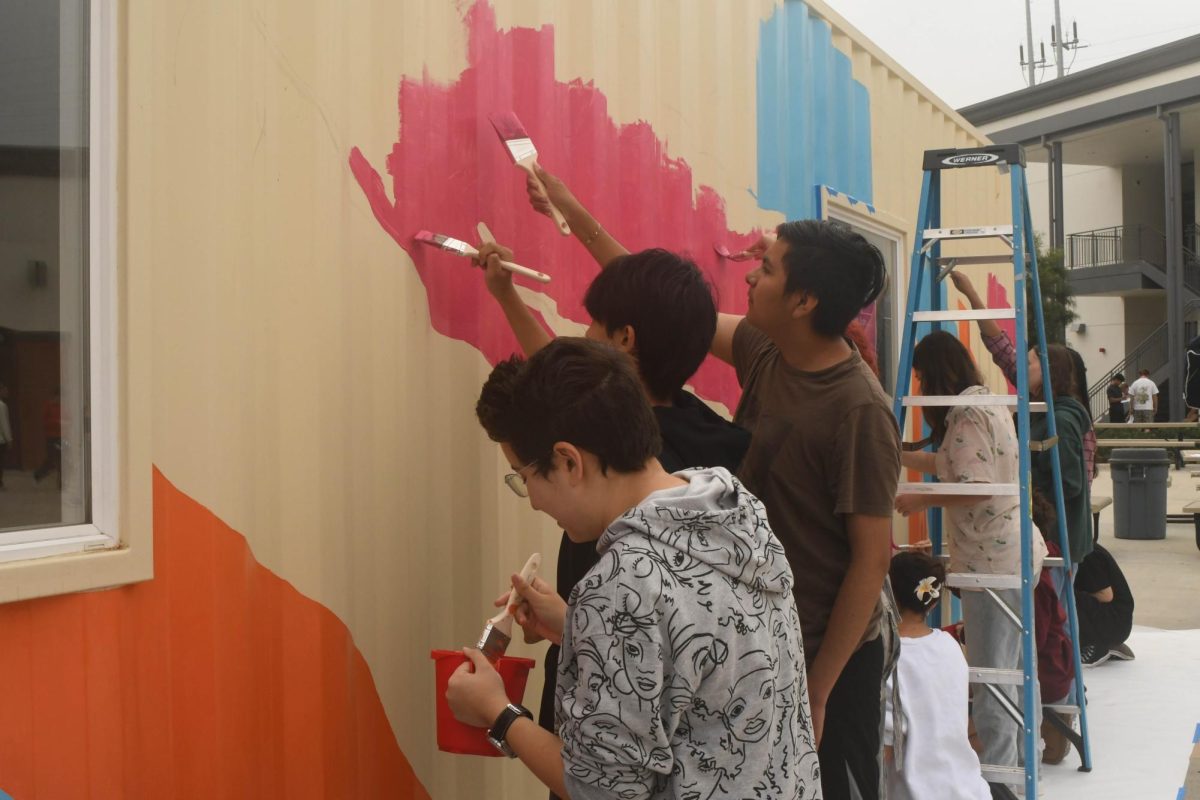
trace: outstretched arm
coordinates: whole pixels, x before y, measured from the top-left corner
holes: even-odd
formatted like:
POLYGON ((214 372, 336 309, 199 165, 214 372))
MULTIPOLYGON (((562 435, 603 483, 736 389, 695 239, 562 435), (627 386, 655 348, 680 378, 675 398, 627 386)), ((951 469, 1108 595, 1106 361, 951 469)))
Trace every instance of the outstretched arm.
MULTIPOLYGON (((738 326, 745 317, 742 315, 719 313, 716 331, 710 347, 710 352, 719 359, 733 366, 733 338, 738 326)), ((765 232, 757 242, 745 250, 745 253, 755 258, 761 259, 769 247, 776 242, 778 236, 773 232, 765 232)))
MULTIPOLYGON (((979 310, 988 308, 971 282, 966 276, 956 269, 949 274, 956 289, 965 296, 973 309, 979 310)), ((982 337, 992 338, 1000 334, 1002 330, 995 320, 979 320, 978 323, 982 337)))
POLYGON ((513 261, 513 254, 511 250, 501 245, 486 243, 480 246, 478 255, 472 258, 476 265, 484 268, 486 288, 499 304, 526 357, 532 356, 554 338, 537 320, 518 294, 512 280, 512 273, 500 266, 500 260, 513 261))
POLYGON ((559 209, 575 236, 585 247, 601 267, 605 267, 616 257, 627 254, 628 250, 606 231, 603 227, 570 191, 563 181, 537 165, 535 169, 538 178, 546 188, 544 194, 532 176, 527 177, 527 191, 531 206, 540 213, 550 216, 551 203, 559 209))

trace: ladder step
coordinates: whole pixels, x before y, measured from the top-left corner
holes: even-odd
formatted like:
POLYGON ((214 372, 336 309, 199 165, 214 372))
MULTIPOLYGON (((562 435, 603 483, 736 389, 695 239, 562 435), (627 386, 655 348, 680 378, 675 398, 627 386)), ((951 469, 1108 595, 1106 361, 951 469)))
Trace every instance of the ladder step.
POLYGON ((985 764, 981 764, 981 773, 984 780, 990 783, 1002 783, 1010 785, 1019 785, 1024 784, 1025 778, 1024 768, 985 764))
POLYGON ((1042 564, 1043 568, 1061 568, 1065 567, 1065 560, 1061 557, 1046 556, 1043 560, 1042 564))
MULTIPOLYGON (((983 399, 983 402, 970 401, 960 396, 907 395, 901 400, 904 407, 957 406, 1005 406, 1013 409, 1016 405, 1016 396, 978 395, 973 397, 983 399), (998 402, 1007 398, 1008 402, 998 402), (949 397, 949 401, 942 400, 949 397)), ((1031 450, 1039 452, 1052 446, 1057 442, 1057 436, 1047 440, 1038 440, 1031 443, 1031 450)), ((1029 406, 1030 413, 1047 413, 1047 404, 1041 401, 1030 401, 1029 406)), ((918 447, 920 442, 906 443, 908 450, 921 450, 929 446, 933 441, 928 440, 918 447)))
MULTIPOLYGON (((907 407, 913 407, 932 406, 936 407, 969 406, 977 407, 984 406, 1018 406, 1018 399, 1016 395, 979 394, 975 395, 908 395, 902 398, 902 404, 907 407)), ((1029 403, 1031 412, 1038 412, 1045 413, 1047 409, 1044 402, 1033 401, 1029 403)))
MULTIPOLYGON (((1011 237, 1013 233, 1013 225, 1000 225, 996 226, 984 226, 926 229, 923 233, 923 240, 928 241, 932 240, 936 241, 945 240, 990 238, 1001 237, 1011 237)), ((1010 255, 1006 260, 1013 260, 1010 255)))
POLYGON ((943 482, 901 482, 897 490, 898 494, 938 494, 988 497, 997 496, 1015 496, 1019 494, 1019 485, 1009 483, 965 483, 943 482))
POLYGON ((1015 319, 1015 309, 1009 308, 998 308, 994 309, 942 310, 936 311, 916 311, 913 315, 913 322, 971 321, 986 320, 1004 320, 1015 319))
MULTIPOLYGON (((1042 440, 1034 440, 1029 443, 1030 452, 1042 452, 1047 451, 1058 443, 1058 435, 1048 439, 1042 440)), ((1042 403, 1042 411, 1045 412, 1045 404, 1042 403)))
MULTIPOLYGON (((960 265, 985 264, 1007 263, 1010 264, 1014 261, 1014 254, 1010 252, 1006 254, 999 254, 975 256, 943 256, 938 258, 938 263, 942 265, 954 267, 960 265)), ((1030 256, 1026 252, 1025 260, 1030 262, 1030 256)))
POLYGON ((1051 710, 1059 714, 1070 716, 1077 716, 1079 713, 1079 707, 1073 704, 1048 704, 1043 706, 1043 709, 1051 710))
POLYGON ((1024 675, 1021 670, 1013 669, 983 668, 969 668, 969 682, 982 684, 1023 686, 1024 682, 1024 675))
POLYGON ((973 573, 951 573, 947 575, 946 584, 953 588, 988 589, 1020 589, 1022 585, 1022 579, 1020 575, 973 573))

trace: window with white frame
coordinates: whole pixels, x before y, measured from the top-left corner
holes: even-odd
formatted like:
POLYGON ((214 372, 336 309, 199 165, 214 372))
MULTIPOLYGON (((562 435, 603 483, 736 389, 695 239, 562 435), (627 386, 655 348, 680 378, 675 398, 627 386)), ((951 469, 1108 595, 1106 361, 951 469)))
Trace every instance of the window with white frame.
POLYGON ((0 219, 0 491, 0 562, 115 546, 116 475, 114 242, 115 198, 112 179, 114 157, 111 19, 101 11, 107 0, 50 0, 43 2, 0 0, 0 219))

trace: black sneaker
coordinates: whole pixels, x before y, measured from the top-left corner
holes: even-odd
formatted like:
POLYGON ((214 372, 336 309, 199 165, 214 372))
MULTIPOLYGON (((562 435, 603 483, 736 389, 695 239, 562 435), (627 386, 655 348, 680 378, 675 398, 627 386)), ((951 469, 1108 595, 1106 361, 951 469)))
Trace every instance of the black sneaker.
POLYGON ((1116 645, 1109 649, 1108 654, 1110 658, 1115 660, 1130 661, 1136 659, 1133 652, 1126 644, 1122 643, 1116 645))
POLYGON ((1085 666, 1098 666, 1109 660, 1112 656, 1110 652, 1102 649, 1093 644, 1085 647, 1081 650, 1081 660, 1085 666))

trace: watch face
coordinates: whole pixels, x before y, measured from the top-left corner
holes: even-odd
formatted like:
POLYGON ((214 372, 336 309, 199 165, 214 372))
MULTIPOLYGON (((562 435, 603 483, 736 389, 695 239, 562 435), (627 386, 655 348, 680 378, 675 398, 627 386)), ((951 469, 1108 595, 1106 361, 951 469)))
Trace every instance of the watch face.
POLYGON ((490 744, 502 754, 510 758, 515 757, 515 754, 506 742, 498 740, 490 734, 487 737, 490 744))

